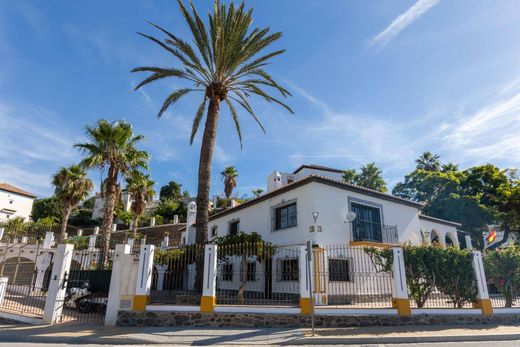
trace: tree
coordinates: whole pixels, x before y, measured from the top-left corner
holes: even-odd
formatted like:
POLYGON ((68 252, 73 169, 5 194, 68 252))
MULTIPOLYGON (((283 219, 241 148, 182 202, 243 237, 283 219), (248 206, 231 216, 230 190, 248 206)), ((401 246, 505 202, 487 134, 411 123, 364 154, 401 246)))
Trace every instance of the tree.
POLYGON ((440 156, 436 154, 432 154, 431 152, 427 151, 425 151, 415 162, 417 165, 417 169, 421 169, 427 171, 439 171, 441 167, 439 160, 440 156))
POLYGON ((31 215, 31 220, 37 221, 43 218, 50 217, 54 217, 61 221, 63 213, 62 206, 56 196, 52 196, 52 197, 40 199, 36 199, 33 204, 31 215))
POLYGON ((182 184, 180 184, 174 181, 170 181, 165 185, 160 188, 160 194, 159 196, 160 200, 166 200, 170 199, 172 200, 179 201, 185 198, 189 198, 189 193, 187 191, 181 192, 182 188, 182 184))
POLYGON ((178 4, 192 34, 194 45, 190 42, 181 39, 159 26, 151 24, 167 37, 164 41, 145 34, 139 34, 154 42, 171 54, 176 60, 180 61, 181 68, 163 68, 146 66, 133 69, 132 72, 151 72, 150 76, 137 85, 135 89, 161 79, 172 77, 187 81, 191 86, 173 91, 165 100, 158 114, 159 117, 173 104, 188 93, 199 92, 203 93, 203 98, 196 112, 190 139, 192 144, 206 110, 206 115, 199 160, 197 202, 198 210, 196 217, 196 243, 207 242, 208 230, 210 182, 211 174, 211 164, 219 120, 221 104, 225 102, 235 124, 239 139, 242 147, 242 137, 238 114, 235 105, 241 106, 259 125, 265 131, 249 102, 249 97, 254 95, 282 106, 292 113, 291 109, 280 100, 272 96, 263 88, 268 87, 278 91, 284 98, 291 94, 276 82, 264 69, 271 59, 283 53, 283 49, 273 51, 259 56, 264 50, 281 37, 281 33, 269 33, 269 28, 263 29, 258 28, 250 29, 253 20, 252 9, 246 10, 244 3, 237 7, 232 3, 227 6, 215 0, 213 14, 209 15, 207 25, 200 17, 194 6, 190 1, 191 12, 185 7, 182 1, 178 0, 178 4))
POLYGON ((93 183, 88 176, 84 168, 79 165, 73 165, 69 167, 63 167, 54 174, 52 178, 52 183, 55 188, 54 194, 63 206, 63 214, 61 220, 61 229, 60 236, 62 241, 66 239, 66 231, 68 220, 73 209, 77 207, 79 203, 85 200, 91 192, 93 188, 93 183))
POLYGON ((103 265, 108 261, 108 253, 110 245, 110 234, 111 226, 113 222, 115 206, 119 190, 118 180, 121 175, 125 176, 133 170, 140 168, 147 168, 148 154, 144 151, 140 151, 135 146, 143 139, 142 135, 134 136, 133 130, 131 125, 124 121, 119 121, 112 123, 105 120, 99 120, 95 126, 87 126, 87 135, 90 142, 78 144, 74 145, 86 155, 80 164, 87 168, 99 168, 102 172, 107 171, 106 186, 103 193, 104 203, 104 212, 103 221, 100 230, 102 237, 103 257, 103 265))
POLYGON ((146 175, 134 169, 126 178, 127 186, 127 190, 131 198, 131 206, 130 208, 133 216, 132 229, 133 238, 135 239, 137 235, 137 231, 138 223, 143 214, 147 204, 151 202, 155 194, 152 186, 156 183, 150 179, 149 175, 146 175))
POLYGON ((378 168, 374 162, 372 162, 362 166, 359 173, 354 169, 349 169, 344 171, 342 176, 343 180, 347 183, 353 184, 382 192, 386 192, 387 190, 386 183, 382 176, 382 171, 378 168))
POLYGON ((174 216, 179 214, 183 210, 181 209, 182 203, 179 202, 174 200, 169 199, 165 199, 160 201, 159 204, 155 210, 154 213, 161 216, 169 221, 173 220, 174 216))
POLYGON ((484 254, 483 259, 485 271, 488 283, 494 285, 501 294, 504 295, 505 301, 505 307, 512 307, 514 300, 520 292, 520 246, 516 245, 512 245, 504 249, 498 249, 494 251, 489 251, 484 254))
POLYGON ((252 193, 255 198, 257 198, 262 195, 262 193, 265 191, 261 188, 257 188, 257 189, 252 190, 252 193))
POLYGON ((238 177, 238 173, 234 167, 233 166, 229 166, 224 169, 221 173, 221 177, 224 182, 224 189, 225 195, 227 200, 229 200, 232 192, 235 187, 236 189, 237 183, 236 178, 238 177))

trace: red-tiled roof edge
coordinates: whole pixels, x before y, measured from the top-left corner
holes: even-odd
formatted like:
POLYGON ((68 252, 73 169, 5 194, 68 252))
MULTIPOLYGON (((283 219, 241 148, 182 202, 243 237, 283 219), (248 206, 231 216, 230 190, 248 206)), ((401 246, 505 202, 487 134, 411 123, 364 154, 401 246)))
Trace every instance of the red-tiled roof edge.
POLYGON ((303 164, 295 170, 294 169, 293 174, 295 174, 305 168, 314 169, 319 170, 333 172, 338 173, 342 173, 345 171, 338 169, 324 166, 309 164, 303 164))
POLYGON ((25 196, 33 198, 36 198, 36 195, 33 194, 23 190, 10 184, 4 182, 0 182, 0 190, 2 190, 14 193, 25 196))

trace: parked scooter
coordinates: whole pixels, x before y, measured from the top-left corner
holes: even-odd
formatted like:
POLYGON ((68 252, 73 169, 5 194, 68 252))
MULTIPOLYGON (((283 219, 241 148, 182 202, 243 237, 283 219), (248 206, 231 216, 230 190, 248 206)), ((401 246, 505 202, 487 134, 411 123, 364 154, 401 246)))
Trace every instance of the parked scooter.
POLYGON ((79 287, 71 287, 67 292, 65 299, 65 305, 70 308, 75 309, 82 313, 88 313, 93 309, 95 305, 101 305, 106 308, 106 298, 93 298, 91 289, 88 281, 84 281, 79 287))

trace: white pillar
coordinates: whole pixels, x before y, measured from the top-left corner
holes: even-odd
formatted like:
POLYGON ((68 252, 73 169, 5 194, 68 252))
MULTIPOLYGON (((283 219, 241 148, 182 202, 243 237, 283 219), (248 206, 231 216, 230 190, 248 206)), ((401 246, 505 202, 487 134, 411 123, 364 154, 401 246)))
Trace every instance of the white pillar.
POLYGON ((0 307, 2 306, 6 291, 8 282, 8 277, 0 277, 0 307))
POLYGON ((95 226, 97 227, 94 227, 94 235, 98 235, 99 234, 99 230, 100 230, 99 226, 95 226))
POLYGON ((465 236, 466 248, 469 250, 473 250, 472 242, 471 237, 470 235, 465 235, 464 238, 465 236))
POLYGON ((112 230, 110 231, 115 232, 117 231, 117 224, 115 223, 113 224, 112 225, 112 230))
POLYGON ((79 229, 77 233, 77 236, 82 236, 83 234, 83 229, 79 229))
POLYGON ((2 227, 0 227, 0 241, 3 237, 4 231, 4 228, 2 227))
POLYGON ((62 313, 66 291, 65 273, 69 271, 73 254, 74 244, 60 244, 57 248, 54 259, 54 263, 51 276, 48 292, 46 298, 43 318, 43 322, 49 324, 53 324, 62 313))
POLYGON ((155 267, 157 271, 157 286, 156 290, 160 291, 164 289, 164 281, 165 273, 168 269, 168 264, 163 264, 159 265, 156 265, 155 267))
POLYGON ((307 250, 307 246, 299 246, 299 270, 300 282, 299 280, 300 288, 300 306, 302 314, 311 314, 313 310, 312 297, 313 271, 312 273, 312 249, 307 250))
POLYGON ((90 250, 94 250, 96 245, 96 242, 97 234, 93 234, 95 235, 90 235, 89 238, 89 244, 88 249, 90 250))
POLYGON ((472 251, 473 256, 472 261, 472 266, 476 276, 478 292, 477 297, 477 301, 474 307, 481 308, 483 315, 492 315, 493 312, 488 290, 486 278, 483 264, 481 252, 479 251, 472 251))
POLYGON ((47 232, 46 232, 44 241, 43 245, 43 249, 49 249, 52 247, 53 239, 54 241, 54 236, 53 232, 49 232, 51 231, 47 232))
POLYGON ((156 218, 155 217, 151 217, 150 222, 150 226, 155 226, 156 222, 156 218))
POLYGON ((150 290, 153 270, 154 245, 142 245, 140 252, 139 263, 136 286, 136 290, 133 301, 132 306, 133 310, 139 310, 144 311, 149 301, 150 290))
POLYGON ((105 318, 105 325, 109 326, 113 326, 116 324, 117 316, 120 307, 121 297, 121 290, 122 270, 124 255, 130 254, 132 248, 128 245, 118 244, 115 248, 111 276, 111 280, 109 290, 106 313, 105 318))
POLYGON ((411 315, 410 301, 409 301, 405 270, 404 263, 404 256, 403 249, 399 247, 394 247, 396 248, 392 248, 393 255, 392 270, 392 291, 393 305, 398 311, 399 315, 407 316, 411 315))
POLYGON ((216 288, 217 257, 217 245, 207 244, 209 245, 205 245, 203 277, 203 288, 201 300, 201 312, 213 312, 215 304, 216 288))

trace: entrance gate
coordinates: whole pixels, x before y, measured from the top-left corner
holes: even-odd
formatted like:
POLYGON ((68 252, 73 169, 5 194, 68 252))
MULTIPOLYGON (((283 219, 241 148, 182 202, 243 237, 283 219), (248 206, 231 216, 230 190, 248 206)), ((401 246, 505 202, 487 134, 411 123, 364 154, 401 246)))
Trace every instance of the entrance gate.
POLYGON ((57 319, 57 323, 78 322, 103 323, 105 316, 111 277, 111 273, 114 250, 110 250, 106 257, 100 249, 86 249, 84 250, 74 250, 70 268, 66 271, 63 283, 66 290, 66 294, 64 300, 59 304, 63 307, 61 316, 57 319))

